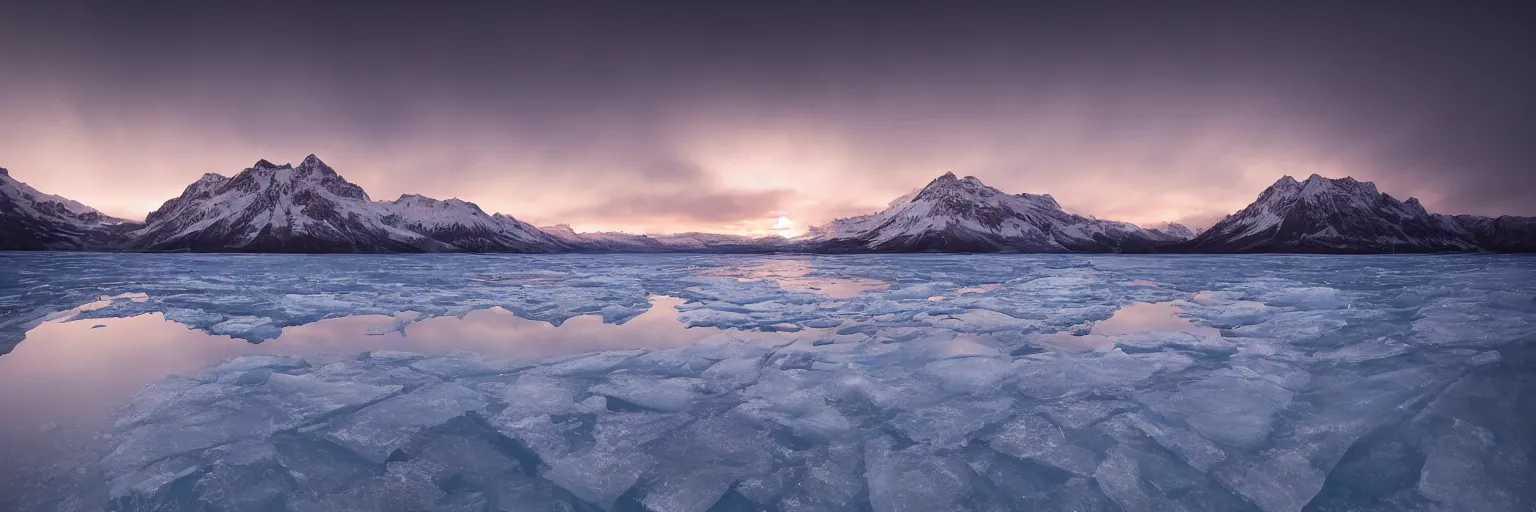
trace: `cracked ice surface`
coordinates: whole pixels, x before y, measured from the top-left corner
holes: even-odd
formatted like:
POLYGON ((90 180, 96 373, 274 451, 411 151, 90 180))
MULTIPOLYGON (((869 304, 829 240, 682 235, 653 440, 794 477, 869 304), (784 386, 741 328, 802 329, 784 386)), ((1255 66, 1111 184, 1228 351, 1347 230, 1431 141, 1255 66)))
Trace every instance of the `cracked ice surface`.
POLYGON ((534 361, 380 352, 309 360, 278 356, 241 357, 193 377, 168 377, 146 388, 119 416, 100 467, 109 508, 119 510, 517 510, 788 511, 1077 510, 1136 511, 1531 510, 1536 396, 1536 259, 1503 256, 1317 257, 909 256, 797 257, 629 256, 357 258, 124 255, 52 255, 45 272, 1 268, 14 312, 105 318, 154 311, 198 329, 259 340, 280 328, 335 316, 416 312, 402 322, 499 305, 522 316, 556 322, 591 313, 618 322, 644 312, 651 294, 681 298, 680 322, 725 330, 684 348, 598 352, 534 361), (756 330, 794 336, 750 336, 756 330))

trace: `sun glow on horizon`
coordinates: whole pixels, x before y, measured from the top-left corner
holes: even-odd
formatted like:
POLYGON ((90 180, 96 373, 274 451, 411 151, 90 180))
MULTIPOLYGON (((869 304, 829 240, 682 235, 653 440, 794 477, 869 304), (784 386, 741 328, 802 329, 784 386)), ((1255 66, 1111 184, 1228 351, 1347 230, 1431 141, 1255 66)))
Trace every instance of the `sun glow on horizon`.
POLYGON ((784 238, 792 238, 801 234, 801 231, 794 228, 793 222, 787 216, 778 216, 771 228, 776 234, 784 238))

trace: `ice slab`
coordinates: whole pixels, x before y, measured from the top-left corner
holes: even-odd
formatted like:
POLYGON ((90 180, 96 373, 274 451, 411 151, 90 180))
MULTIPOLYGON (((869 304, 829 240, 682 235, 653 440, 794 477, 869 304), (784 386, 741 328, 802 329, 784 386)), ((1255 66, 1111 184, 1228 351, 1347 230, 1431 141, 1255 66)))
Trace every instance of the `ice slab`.
MULTIPOLYGON (((51 271, 29 275, 0 264, 0 312, 0 333, 49 321, 107 319, 94 336, 121 336, 117 317, 155 312, 195 329, 256 340, 285 335, 258 348, 280 355, 236 361, 199 375, 165 379, 148 388, 115 418, 102 467, 117 509, 189 509, 201 503, 284 504, 290 509, 394 507, 427 510, 897 510, 903 507, 974 510, 1344 510, 1531 509, 1531 496, 1514 476, 1530 474, 1530 422, 1536 287, 1529 261, 1498 256, 1393 258, 1219 257, 1039 256, 886 255, 854 258, 671 256, 638 259, 603 256, 359 258, 342 267, 320 258, 255 258, 233 271, 222 256, 56 255, 29 263, 51 271), (677 305, 682 320, 663 318, 699 343, 679 349, 604 351, 533 361, 447 353, 464 339, 355 356, 327 347, 296 353, 303 325, 329 327, 340 316, 367 314, 385 337, 496 306, 557 333, 605 321, 645 323, 656 301, 677 305), (848 293, 831 291, 826 283, 885 283, 848 293), (1050 343, 1049 335, 1092 341, 1072 347, 1050 343), (726 267, 772 266, 758 277, 726 267), (688 331, 683 322, 731 328, 688 331)), ((52 346, 40 328, 24 347, 52 346)), ((604 347, 658 346, 619 338, 604 347)))
POLYGON ((454 418, 484 407, 489 403, 483 394, 454 383, 443 383, 424 387, 407 394, 376 403, 338 421, 321 435, 324 439, 351 449, 361 457, 376 463, 383 463, 400 450, 406 449, 427 429, 443 424, 454 418))
POLYGON ((1262 441, 1268 434, 1275 415, 1290 404, 1294 393, 1266 380, 1231 377, 1215 377, 1183 385, 1171 393, 1158 391, 1141 395, 1138 399, 1163 416, 1181 419, 1203 437, 1225 444, 1242 447, 1252 446, 1262 441))
POLYGON ((992 437, 988 438, 988 445, 995 450, 1015 457, 1030 459, 1080 475, 1092 475, 1099 463, 1097 454, 1083 447, 1070 444, 1061 428, 1037 416, 1025 415, 1001 427, 992 437))
POLYGON ((865 443, 866 473, 870 507, 877 512, 911 512, 964 509, 975 475, 973 470, 959 459, 926 452, 922 447, 913 447, 903 450, 895 449, 891 440, 876 438, 865 443))

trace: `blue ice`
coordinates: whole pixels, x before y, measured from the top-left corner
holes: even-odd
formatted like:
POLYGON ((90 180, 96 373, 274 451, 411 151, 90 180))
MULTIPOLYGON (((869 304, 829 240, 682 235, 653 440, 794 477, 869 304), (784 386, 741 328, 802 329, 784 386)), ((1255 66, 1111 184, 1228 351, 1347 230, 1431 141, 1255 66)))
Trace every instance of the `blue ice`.
POLYGON ((493 307, 555 325, 595 316, 608 323, 638 322, 656 300, 676 301, 676 321, 699 332, 696 342, 529 358, 393 351, 240 357, 191 375, 166 377, 145 388, 114 417, 97 469, 101 507, 112 510, 553 510, 655 511, 1218 510, 1281 512, 1344 510, 1527 511, 1536 507, 1536 490, 1529 485, 1536 449, 1536 259, 1508 256, 1240 256, 904 255, 840 257, 687 255, 331 257, 54 254, 2 256, 0 342, 27 344, 26 332, 45 322, 116 318, 153 313, 203 332, 258 342, 284 336, 284 329, 357 314, 385 315, 382 333, 493 307))

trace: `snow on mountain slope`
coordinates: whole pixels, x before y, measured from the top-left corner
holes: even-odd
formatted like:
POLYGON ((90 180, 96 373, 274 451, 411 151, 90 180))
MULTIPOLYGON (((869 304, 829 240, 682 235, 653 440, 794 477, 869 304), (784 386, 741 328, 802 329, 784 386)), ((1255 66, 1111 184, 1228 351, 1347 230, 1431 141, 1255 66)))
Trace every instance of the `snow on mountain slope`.
POLYGON ((1536 217, 1501 216, 1496 218, 1470 215, 1456 215, 1451 217, 1466 230, 1480 247, 1487 251, 1508 252, 1536 252, 1536 217))
POLYGON ((758 237, 711 233, 688 232, 675 234, 647 235, 652 239, 657 241, 669 250, 676 251, 750 252, 761 252, 778 250, 787 246, 787 240, 781 236, 773 235, 758 237))
POLYGON ((823 251, 838 252, 991 252, 1004 251, 1027 252, 1147 252, 1159 243, 1174 240, 1165 234, 1150 232, 1128 223, 1101 220, 1065 212, 1050 195, 1021 194, 1010 195, 988 186, 974 177, 958 178, 952 173, 946 173, 915 193, 893 201, 888 209, 874 214, 839 220, 815 228, 795 241, 823 251))
POLYGON ((312 154, 297 167, 273 164, 263 159, 231 178, 208 173, 147 217, 146 226, 135 234, 134 248, 152 250, 179 250, 225 252, 416 252, 467 251, 544 252, 560 248, 557 241, 508 216, 488 216, 475 205, 461 201, 439 201, 419 196, 406 196, 394 202, 373 202, 362 188, 347 181, 312 154))
POLYGON ((488 214, 473 203, 407 194, 393 201, 376 201, 311 154, 297 167, 261 161, 231 178, 208 173, 149 215, 143 225, 112 218, 70 199, 40 192, 0 170, 0 250, 175 250, 221 252, 427 252, 450 251, 499 252, 917 252, 1298 252, 1353 253, 1460 251, 1536 252, 1536 218, 1431 214, 1413 197, 1403 202, 1378 191, 1373 183, 1313 176, 1302 182, 1287 176, 1266 189, 1255 202, 1199 233, 1175 223, 1146 228, 1067 213, 1050 195, 1006 194, 971 177, 958 178, 950 172, 890 202, 886 211, 835 221, 793 239, 701 233, 638 235, 623 233, 577 233, 566 226, 538 228, 503 214, 488 214))
POLYGON ((643 243, 650 240, 640 235, 612 232, 600 232, 578 233, 570 226, 565 224, 546 226, 539 228, 544 232, 579 250, 604 252, 617 251, 628 251, 651 250, 654 245, 643 243))
POLYGON ((416 232, 467 251, 482 252, 554 252, 567 248, 563 241, 528 224, 503 214, 487 214, 475 204, 457 199, 439 200, 415 194, 407 194, 394 201, 375 203, 387 215, 383 218, 386 224, 416 232))
POLYGON ((687 233, 656 235, 647 235, 616 232, 599 232, 577 233, 568 225, 562 224, 540 228, 545 232, 561 240, 576 250, 599 252, 767 252, 785 248, 789 243, 779 236, 752 237, 724 234, 698 233, 687 233))
POLYGON ((1195 252, 1426 252, 1479 250, 1472 235, 1453 217, 1428 213, 1414 197, 1402 202, 1378 190, 1374 184, 1349 178, 1331 179, 1314 174, 1301 183, 1289 176, 1283 177, 1263 192, 1256 201, 1244 209, 1226 217, 1182 246, 1183 250, 1195 252))
POLYGON ((71 250, 108 248, 121 243, 122 232, 132 223, 105 215, 78 202, 54 195, 44 193, 11 177, 8 170, 0 167, 0 250, 71 250))
POLYGON ((1144 229, 1154 234, 1161 235, 1165 240, 1178 241, 1187 240, 1197 235, 1196 231, 1182 224, 1170 222, 1144 229))

